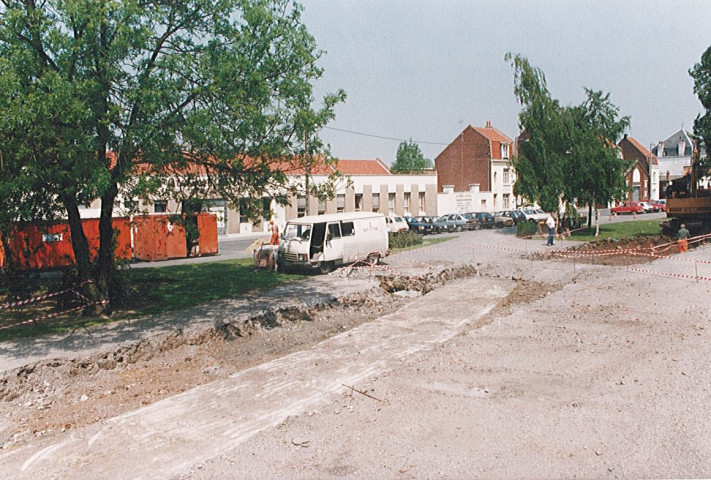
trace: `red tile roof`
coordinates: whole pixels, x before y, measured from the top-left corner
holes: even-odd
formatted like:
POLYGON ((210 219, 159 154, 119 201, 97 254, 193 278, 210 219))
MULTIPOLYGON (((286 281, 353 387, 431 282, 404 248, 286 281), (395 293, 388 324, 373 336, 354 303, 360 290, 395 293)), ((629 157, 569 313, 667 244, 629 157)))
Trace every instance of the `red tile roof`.
POLYGON ((335 168, 343 174, 346 175, 391 175, 389 168, 378 158, 371 160, 359 160, 341 159, 336 163, 335 168))
POLYGON ((640 143, 637 140, 630 136, 627 136, 627 138, 633 146, 639 150, 645 157, 645 158, 649 159, 651 155, 653 165, 657 165, 658 163, 656 155, 654 155, 640 143))
POLYGON ((497 129, 489 125, 486 127, 473 127, 475 130, 484 136, 490 141, 493 142, 506 143, 511 144, 512 140, 504 134, 497 129))

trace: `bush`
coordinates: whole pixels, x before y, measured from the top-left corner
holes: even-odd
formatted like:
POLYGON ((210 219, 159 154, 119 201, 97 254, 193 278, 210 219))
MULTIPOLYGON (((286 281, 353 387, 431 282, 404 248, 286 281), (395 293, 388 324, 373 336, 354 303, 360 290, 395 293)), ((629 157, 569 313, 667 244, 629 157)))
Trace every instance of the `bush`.
POLYGON ((536 235, 538 231, 538 227, 536 222, 526 221, 519 221, 517 224, 517 237, 524 237, 529 236, 536 235))
POLYGON ((423 243, 423 236, 410 231, 404 231, 406 232, 389 233, 389 242, 390 248, 403 248, 415 245, 419 245, 423 243))

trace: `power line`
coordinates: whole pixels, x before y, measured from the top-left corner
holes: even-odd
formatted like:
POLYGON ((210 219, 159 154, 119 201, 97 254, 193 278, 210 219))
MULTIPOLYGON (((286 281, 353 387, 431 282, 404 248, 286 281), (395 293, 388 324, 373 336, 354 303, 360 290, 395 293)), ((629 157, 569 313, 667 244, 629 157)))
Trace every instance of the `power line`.
POLYGON ((382 139, 404 142, 411 142, 419 144, 438 145, 449 145, 451 142, 444 143, 440 142, 418 141, 418 140, 396 138, 364 133, 348 130, 331 127, 324 127, 326 129, 363 136, 382 139))

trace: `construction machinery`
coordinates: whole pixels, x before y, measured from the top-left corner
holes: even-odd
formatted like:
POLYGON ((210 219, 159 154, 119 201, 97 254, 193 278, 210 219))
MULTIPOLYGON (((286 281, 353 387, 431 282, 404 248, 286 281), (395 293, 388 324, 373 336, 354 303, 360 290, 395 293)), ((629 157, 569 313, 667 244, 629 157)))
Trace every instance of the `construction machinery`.
POLYGON ((709 176, 707 171, 703 176, 700 172, 699 153, 699 145, 695 144, 690 167, 683 177, 675 180, 667 187, 665 193, 667 198, 666 205, 666 211, 667 219, 660 224, 664 235, 675 236, 683 223, 693 236, 711 233, 711 188, 699 188, 699 178, 709 176))

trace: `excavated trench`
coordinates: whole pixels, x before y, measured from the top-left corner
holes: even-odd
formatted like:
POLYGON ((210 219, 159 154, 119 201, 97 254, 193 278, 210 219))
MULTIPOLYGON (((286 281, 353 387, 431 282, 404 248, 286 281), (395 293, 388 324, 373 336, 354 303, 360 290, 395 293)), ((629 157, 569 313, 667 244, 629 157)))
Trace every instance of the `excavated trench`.
MULTIPOLYGON (((5 372, 0 377, 0 400, 7 402, 20 400, 26 404, 43 404, 43 400, 60 397, 71 389, 72 383, 95 376, 104 371, 119 373, 140 368, 149 368, 149 363, 167 363, 162 359, 182 348, 199 347, 207 351, 218 344, 235 343, 263 332, 282 329, 292 331, 292 326, 302 323, 315 323, 340 318, 358 317, 360 323, 383 315, 399 307, 408 296, 397 296, 397 292, 410 292, 416 296, 423 295, 451 281, 480 273, 475 266, 467 266, 448 268, 418 276, 408 276, 385 271, 373 275, 379 282, 379 286, 366 291, 339 297, 332 297, 315 303, 255 310, 244 317, 227 319, 210 327, 197 330, 180 329, 173 332, 122 345, 113 350, 95 354, 86 358, 58 359, 38 362, 5 372)), ((349 275, 359 273, 351 271, 349 275)))

